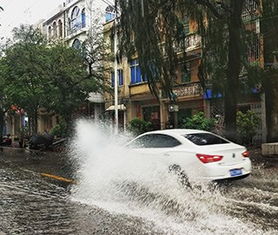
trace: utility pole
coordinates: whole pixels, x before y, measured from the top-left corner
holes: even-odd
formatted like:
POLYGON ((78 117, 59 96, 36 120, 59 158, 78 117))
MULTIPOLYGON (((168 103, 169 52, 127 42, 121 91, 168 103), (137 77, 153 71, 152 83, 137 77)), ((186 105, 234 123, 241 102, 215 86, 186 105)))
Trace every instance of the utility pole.
POLYGON ((115 1, 115 12, 114 29, 114 99, 115 117, 115 134, 118 134, 119 125, 118 122, 118 77, 117 60, 117 49, 118 45, 117 28, 117 11, 116 0, 115 1))

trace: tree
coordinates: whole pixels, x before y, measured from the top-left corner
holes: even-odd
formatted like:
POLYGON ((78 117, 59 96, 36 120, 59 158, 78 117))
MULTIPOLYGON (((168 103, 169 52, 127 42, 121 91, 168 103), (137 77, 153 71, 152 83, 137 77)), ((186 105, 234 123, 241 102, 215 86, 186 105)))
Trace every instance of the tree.
POLYGON ((113 59, 110 51, 109 46, 106 42, 103 32, 103 28, 102 15, 101 10, 92 6, 92 1, 89 2, 91 3, 87 5, 88 11, 91 13, 89 25, 88 36, 86 40, 82 43, 81 53, 88 71, 88 78, 93 79, 96 83, 97 91, 103 92, 104 91, 110 91, 108 86, 104 83, 104 79, 105 73, 110 72, 109 64, 113 59))
POLYGON ((50 75, 52 78, 50 83, 52 92, 49 93, 53 102, 47 105, 48 109, 52 110, 61 115, 67 124, 70 122, 72 115, 78 107, 88 99, 91 92, 97 92, 102 93, 108 90, 108 86, 104 83, 104 78, 106 70, 108 70, 107 65, 111 60, 111 55, 108 51, 103 36, 103 26, 99 9, 94 9, 92 6, 92 0, 86 7, 90 13, 90 20, 88 23, 89 30, 87 39, 82 44, 81 48, 68 48, 67 46, 60 43, 53 44, 49 50, 50 54, 48 63, 50 66, 50 75))
POLYGON ((212 131, 215 126, 215 121, 214 119, 210 119, 206 118, 203 112, 201 112, 194 114, 192 117, 184 119, 182 124, 182 128, 193 129, 197 129, 209 131, 212 131))
POLYGON ((46 42, 38 30, 33 29, 31 26, 22 26, 18 28, 13 29, 13 44, 7 47, 4 52, 4 56, 1 58, 3 66, 2 75, 6 82, 4 87, 5 93, 11 103, 25 110, 28 114, 30 125, 30 130, 33 134, 37 132, 37 112, 38 108, 42 107, 43 102, 46 100, 44 94, 46 74, 45 71, 44 66, 46 62, 44 54, 45 54, 47 49, 46 42))
POLYGON ((11 104, 9 102, 9 100, 8 100, 4 90, 5 84, 5 80, 2 75, 1 72, 4 69, 2 63, 0 63, 0 144, 2 141, 2 137, 4 128, 5 120, 5 113, 8 111, 11 104))
POLYGON ((49 111, 53 111, 61 116, 69 127, 74 112, 88 99, 90 92, 100 91, 104 86, 101 82, 101 70, 97 63, 100 59, 95 57, 97 62, 92 62, 89 71, 81 50, 77 50, 62 43, 47 44, 46 40, 40 32, 30 26, 23 26, 14 29, 14 37, 12 43, 7 46, 1 59, 2 68, 1 73, 5 81, 4 92, 12 104, 25 110, 30 120, 31 133, 37 133, 38 112, 39 108, 45 108, 49 111))
POLYGON ((264 44, 264 61, 265 65, 263 73, 259 74, 264 78, 263 83, 263 89, 265 90, 266 102, 267 133, 268 133, 267 140, 273 142, 278 141, 278 122, 277 118, 278 114, 278 92, 277 94, 278 88, 278 39, 276 35, 278 34, 278 2, 274 1, 262 0, 262 9, 261 25, 264 44))
POLYGON ((249 110, 248 111, 244 113, 240 111, 237 112, 237 130, 239 134, 239 136, 242 142, 242 144, 248 145, 252 144, 253 137, 256 135, 260 122, 260 118, 253 112, 249 110))
POLYGON ((97 80, 87 74, 87 67, 79 51, 73 48, 70 48, 62 44, 57 44, 51 46, 47 51, 47 61, 46 66, 47 76, 46 80, 47 84, 45 88, 47 102, 42 105, 49 110, 51 110, 58 114, 69 124, 73 114, 80 105, 85 102, 88 97, 90 92, 98 90, 97 80))
MULTIPOLYGON (((239 78, 243 69, 248 73, 250 65, 247 58, 248 44, 248 38, 252 38, 252 32, 245 25, 242 20, 242 14, 249 11, 249 0, 180 0, 174 1, 168 0, 146 1, 118 0, 117 2, 121 12, 120 21, 120 31, 122 34, 121 48, 129 57, 137 53, 143 74, 147 77, 150 89, 158 98, 158 80, 164 92, 166 97, 173 100, 175 96, 173 95, 172 88, 175 81, 177 67, 180 61, 186 61, 186 34, 184 24, 184 20, 187 16, 194 21, 196 25, 196 32, 202 37, 202 51, 201 64, 199 67, 199 78, 204 88, 211 87, 216 94, 220 92, 223 94, 224 104, 225 123, 226 135, 231 138, 235 138, 236 134, 236 108, 240 91, 241 80, 239 78), (182 52, 177 54, 177 47, 182 52)), ((252 8, 250 14, 254 13, 252 8)))

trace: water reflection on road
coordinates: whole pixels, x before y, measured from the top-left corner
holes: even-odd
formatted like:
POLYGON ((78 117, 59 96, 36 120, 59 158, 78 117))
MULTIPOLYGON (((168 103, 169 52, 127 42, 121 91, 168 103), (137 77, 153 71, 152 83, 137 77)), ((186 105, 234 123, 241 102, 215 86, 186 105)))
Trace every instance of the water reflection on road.
POLYGON ((5 154, 0 154, 0 231, 9 234, 107 234, 129 234, 133 233, 144 234, 151 229, 139 219, 131 219, 126 216, 121 216, 113 215, 106 211, 99 208, 78 203, 72 202, 70 195, 70 185, 43 178, 39 173, 42 169, 52 173, 68 175, 72 173, 64 171, 62 165, 57 164, 58 160, 64 161, 59 154, 47 154, 43 153, 44 156, 38 159, 38 155, 34 156, 26 155, 18 156, 18 155, 6 157, 5 154))
MULTIPOLYGON (((175 224, 171 224, 168 220, 162 227, 163 222, 140 213, 124 213, 125 209, 115 214, 115 210, 109 210, 109 206, 96 203, 86 204, 72 197, 70 185, 57 183, 53 180, 41 177, 40 172, 50 173, 67 177, 74 177, 74 164, 67 161, 64 155, 39 153, 34 156, 10 153, 8 154, 0 153, 0 231, 9 234, 136 234, 195 234, 226 234, 231 234, 231 232, 255 234, 277 234, 278 220, 278 169, 274 167, 266 168, 257 163, 253 175, 245 180, 233 182, 228 185, 222 185, 210 193, 202 195, 202 190, 189 196, 202 198, 198 203, 215 203, 219 208, 218 212, 199 213, 195 211, 195 215, 183 218, 178 210, 185 209, 173 200, 167 200, 167 205, 162 197, 137 185, 133 186, 128 185, 130 192, 124 196, 130 197, 129 204, 130 211, 143 208, 141 204, 146 203, 146 197, 149 201, 147 205, 151 207, 152 213, 160 214, 175 217, 175 224), (206 200, 207 195, 211 196, 212 200, 206 200), (233 226, 230 230, 224 226, 233 226), (152 205, 152 200, 159 202, 152 205), (209 217, 200 218, 203 214, 209 217), (182 228, 176 228, 179 223, 182 228), (69 165, 65 168, 65 161, 69 165), (222 200, 216 202, 220 196, 222 200), (215 194, 219 196, 213 198, 215 194), (227 223, 230 218, 231 222, 227 223)), ((203 210, 211 207, 195 207, 199 210, 203 210)))

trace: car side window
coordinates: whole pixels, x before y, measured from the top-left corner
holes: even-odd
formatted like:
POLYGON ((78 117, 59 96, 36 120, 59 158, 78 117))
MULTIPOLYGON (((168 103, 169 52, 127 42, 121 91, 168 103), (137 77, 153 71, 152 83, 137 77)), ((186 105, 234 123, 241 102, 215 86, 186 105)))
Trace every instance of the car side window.
POLYGON ((177 146, 181 144, 178 140, 171 136, 163 134, 147 134, 137 139, 131 143, 131 147, 134 148, 166 148, 173 147, 177 146))
POLYGON ((149 140, 152 138, 148 135, 143 135, 145 136, 142 136, 136 139, 130 143, 127 147, 134 148, 146 148, 148 146, 149 142, 149 140))

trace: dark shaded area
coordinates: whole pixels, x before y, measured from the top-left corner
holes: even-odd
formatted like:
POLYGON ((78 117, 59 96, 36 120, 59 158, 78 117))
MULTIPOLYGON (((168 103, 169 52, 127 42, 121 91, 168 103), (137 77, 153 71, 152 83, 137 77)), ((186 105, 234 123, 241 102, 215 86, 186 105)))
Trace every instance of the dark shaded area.
POLYGON ((34 135, 30 138, 29 144, 29 148, 32 149, 46 149, 51 145, 52 145, 54 138, 54 136, 50 134, 46 133, 41 135, 40 134, 34 135))

